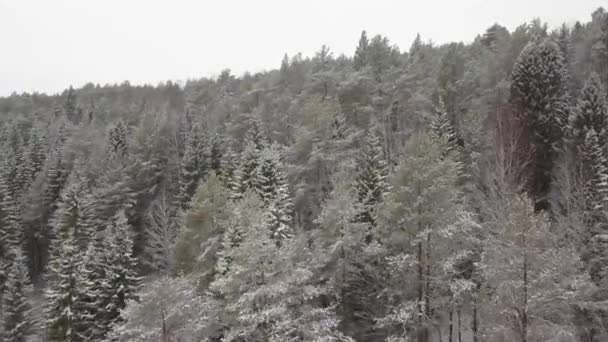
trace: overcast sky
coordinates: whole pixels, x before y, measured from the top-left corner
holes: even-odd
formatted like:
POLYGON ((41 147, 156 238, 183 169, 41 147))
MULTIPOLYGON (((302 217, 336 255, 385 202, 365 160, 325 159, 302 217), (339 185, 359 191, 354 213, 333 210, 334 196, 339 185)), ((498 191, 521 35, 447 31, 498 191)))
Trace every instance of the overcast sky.
POLYGON ((0 0, 0 96, 22 91, 59 92, 70 85, 81 86, 89 81, 102 84, 129 80, 132 84, 151 83, 167 80, 179 80, 217 75, 223 68, 229 68, 235 73, 277 68, 285 52, 291 55, 298 52, 310 57, 323 44, 329 45, 336 55, 343 53, 352 55, 361 30, 366 29, 370 36, 379 33, 385 35, 402 49, 408 49, 417 32, 425 39, 440 43, 452 41, 469 41, 495 22, 512 29, 525 21, 539 17, 553 26, 566 22, 587 21, 594 10, 600 6, 608 8, 608 0, 317 0, 223 0, 211 1, 177 0, 0 0))

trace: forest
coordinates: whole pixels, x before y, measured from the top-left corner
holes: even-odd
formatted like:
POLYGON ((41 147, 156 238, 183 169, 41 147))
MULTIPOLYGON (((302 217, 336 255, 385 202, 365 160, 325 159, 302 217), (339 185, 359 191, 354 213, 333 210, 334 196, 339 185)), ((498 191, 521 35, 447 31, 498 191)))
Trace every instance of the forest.
POLYGON ((585 21, 553 28, 537 18, 512 30, 495 23, 468 43, 435 44, 419 36, 403 51, 384 36, 362 33, 352 56, 336 55, 324 44, 314 56, 285 55, 278 69, 234 76, 227 68, 216 77, 148 85, 117 84, 70 87, 60 94, 22 93, 0 98, 0 335, 3 342, 47 341, 276 342, 299 341, 479 342, 608 341, 608 12, 600 7, 585 21))

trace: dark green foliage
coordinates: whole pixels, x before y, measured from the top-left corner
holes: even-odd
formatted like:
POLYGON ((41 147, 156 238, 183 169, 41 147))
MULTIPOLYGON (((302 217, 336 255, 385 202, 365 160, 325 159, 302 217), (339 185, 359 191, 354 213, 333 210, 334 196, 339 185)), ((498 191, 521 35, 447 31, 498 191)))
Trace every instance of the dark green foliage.
POLYGON ((511 101, 514 113, 520 118, 528 145, 521 146, 522 150, 534 148, 535 157, 530 168, 529 191, 537 202, 538 208, 546 208, 551 179, 551 174, 557 151, 561 149, 564 135, 567 127, 569 112, 567 82, 569 78, 567 66, 559 46, 549 38, 539 42, 535 41, 529 43, 523 50, 513 68, 511 76, 511 101))

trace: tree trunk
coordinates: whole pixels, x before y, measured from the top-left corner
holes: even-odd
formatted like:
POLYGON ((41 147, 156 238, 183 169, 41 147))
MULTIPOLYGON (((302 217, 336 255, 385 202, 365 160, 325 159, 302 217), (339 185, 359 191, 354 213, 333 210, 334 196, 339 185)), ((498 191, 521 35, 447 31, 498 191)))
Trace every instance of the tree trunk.
POLYGON ((431 268, 431 235, 429 232, 427 235, 426 264, 426 273, 425 280, 426 284, 425 303, 425 313, 427 317, 430 317, 431 313, 430 298, 431 300, 430 291, 431 268))
POLYGON ((473 318, 472 324, 473 342, 478 342, 478 330, 477 311, 477 306, 474 298, 473 303, 473 315, 472 320, 473 318))
POLYGON ((528 319, 527 315, 528 295, 528 265, 525 234, 524 233, 523 240, 524 251, 523 270, 523 283, 524 287, 522 315, 521 314, 522 326, 522 342, 527 342, 528 319))
POLYGON ((453 342, 453 305, 450 309, 449 318, 449 331, 448 340, 449 342, 453 342))
POLYGON ((461 308, 459 307, 457 311, 458 327, 458 342, 462 342, 461 325, 461 308))
POLYGON ((423 249, 422 242, 419 242, 418 245, 417 262, 418 260, 418 312, 419 320, 418 318, 417 339, 418 342, 427 342, 428 340, 426 332, 426 328, 424 326, 424 321, 423 317, 424 313, 423 310, 422 303, 424 296, 424 278, 423 253, 423 249))

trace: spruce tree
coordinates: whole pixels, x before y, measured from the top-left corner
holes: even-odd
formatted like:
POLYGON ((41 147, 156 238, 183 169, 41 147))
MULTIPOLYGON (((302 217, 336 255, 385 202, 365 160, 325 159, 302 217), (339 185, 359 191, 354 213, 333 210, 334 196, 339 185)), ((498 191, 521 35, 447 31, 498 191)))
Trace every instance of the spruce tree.
POLYGON ((574 146, 579 146, 584 143, 590 130, 594 130, 597 136, 600 146, 605 146, 608 142, 608 107, 606 97, 606 93, 597 74, 592 73, 586 82, 579 96, 578 102, 570 117, 569 128, 571 144, 574 146))
POLYGON ((205 179, 209 170, 209 154, 207 142, 201 130, 197 128, 194 128, 188 135, 185 144, 185 150, 182 158, 180 162, 179 177, 179 191, 177 195, 178 206, 183 210, 187 209, 192 198, 197 189, 200 181, 205 179))
POLYGON ((95 340, 102 340, 104 336, 106 327, 105 320, 106 316, 101 297, 106 274, 107 266, 105 256, 105 247, 101 238, 96 233, 84 253, 81 253, 82 257, 82 261, 79 265, 76 277, 76 281, 80 290, 75 305, 77 312, 81 313, 82 318, 75 327, 77 335, 82 341, 95 340))
POLYGON ((222 171, 223 150, 223 146, 224 142, 221 135, 217 133, 212 136, 210 144, 209 157, 209 169, 215 171, 217 175, 222 171))
MULTIPOLYGON (((358 221, 369 224, 371 228, 376 225, 376 211, 377 207, 382 201, 385 194, 388 190, 386 179, 388 172, 386 161, 384 157, 384 150, 379 136, 371 129, 366 134, 357 165, 357 175, 355 181, 355 186, 357 197, 362 209, 358 216, 358 221)), ((365 238, 371 243, 371 234, 365 238)))
POLYGON ((120 119, 114 126, 111 130, 109 136, 109 143, 110 151, 114 154, 118 156, 125 156, 128 152, 128 129, 125 123, 120 119))
POLYGON ((608 241, 608 218, 605 213, 608 208, 608 170, 606 166, 606 162, 605 153, 600 144, 596 131, 592 129, 587 132, 581 151, 586 173, 585 195, 587 203, 587 230, 584 234, 585 248, 583 252, 583 260, 587 261, 589 266, 589 272, 592 280, 599 284, 605 279, 608 274, 605 268, 608 267, 608 252, 605 251, 605 245, 608 241))
POLYGON ((4 293, 2 300, 3 307, 3 324, 4 332, 3 341, 8 342, 23 342, 28 341, 28 337, 31 333, 33 322, 31 309, 33 308, 30 300, 33 290, 30 282, 25 258, 19 249, 12 252, 14 257, 8 270, 4 293))
POLYGON ((353 65, 355 70, 359 70, 366 66, 368 63, 369 40, 365 29, 361 34, 358 45, 356 49, 355 54, 353 58, 353 65))
POLYGON ((236 198, 240 198, 246 191, 255 189, 256 172, 258 168, 261 150, 258 149, 254 141, 248 141, 241 155, 240 160, 239 167, 237 171, 237 184, 234 195, 236 198))
POLYGON ((68 120, 74 124, 78 124, 81 118, 82 112, 77 106, 77 99, 76 95, 72 86, 67 90, 65 102, 63 108, 63 112, 65 116, 68 120))
POLYGON ((68 236, 62 240, 56 255, 56 260, 50 264, 48 284, 46 295, 47 304, 46 309, 46 322, 47 336, 49 341, 64 342, 81 341, 81 337, 78 334, 78 329, 81 325, 82 317, 82 312, 78 310, 77 300, 82 292, 83 289, 79 287, 79 283, 78 274, 81 256, 79 255, 75 241, 72 236, 68 236))
POLYGON ((444 106, 440 106, 436 113, 436 116, 432 123, 431 128, 432 132, 436 138, 440 141, 445 142, 446 153, 456 152, 461 146, 461 141, 446 111, 441 108, 444 106))
POLYGON ((126 307, 128 301, 137 299, 137 292, 140 280, 136 273, 136 260, 132 257, 133 249, 133 244, 130 234, 130 228, 124 211, 121 211, 116 214, 111 225, 107 228, 105 244, 107 250, 107 254, 104 261, 106 265, 104 280, 97 305, 103 308, 104 312, 104 317, 103 321, 106 325, 106 334, 111 325, 120 320, 120 311, 126 307))
POLYGON ((199 171, 196 164, 195 150, 191 144, 187 144, 184 154, 180 162, 179 175, 179 190, 177 196, 177 206, 183 210, 188 208, 189 203, 198 185, 199 177, 199 171))
POLYGON ((219 173, 218 171, 218 176, 226 188, 233 192, 238 190, 238 184, 236 176, 237 169, 237 165, 236 163, 237 159, 236 155, 230 147, 228 147, 223 155, 222 154, 221 169, 219 173))
POLYGON ((569 107, 567 82, 569 78, 567 66, 559 46, 549 38, 539 42, 535 41, 529 43, 521 52, 513 68, 511 76, 511 101, 514 113, 518 115, 523 126, 523 136, 529 139, 520 149, 525 150, 534 149, 535 157, 531 166, 528 190, 532 198, 537 201, 537 208, 542 209, 548 207, 547 196, 550 188, 552 171, 557 152, 561 149, 562 141, 567 125, 569 107))

